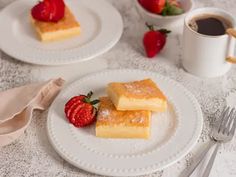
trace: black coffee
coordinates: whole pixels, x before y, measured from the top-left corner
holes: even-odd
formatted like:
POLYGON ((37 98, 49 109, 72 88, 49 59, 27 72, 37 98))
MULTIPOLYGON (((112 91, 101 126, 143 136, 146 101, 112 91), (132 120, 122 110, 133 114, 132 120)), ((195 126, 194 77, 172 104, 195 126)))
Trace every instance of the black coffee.
POLYGON ((213 36, 223 35, 226 33, 226 29, 231 27, 232 26, 229 21, 225 19, 222 17, 214 15, 202 15, 200 16, 194 17, 191 21, 190 19, 189 25, 193 30, 201 34, 213 36))

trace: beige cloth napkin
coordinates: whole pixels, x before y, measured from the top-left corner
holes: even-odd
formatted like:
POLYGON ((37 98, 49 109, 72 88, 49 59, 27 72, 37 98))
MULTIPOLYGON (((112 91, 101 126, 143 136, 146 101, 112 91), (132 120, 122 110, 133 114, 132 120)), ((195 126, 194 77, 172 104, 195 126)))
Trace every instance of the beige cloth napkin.
POLYGON ((55 79, 47 81, 42 83, 32 84, 20 87, 15 88, 1 92, 0 93, 0 99, 1 97, 0 106, 0 146, 3 146, 9 144, 20 136, 25 130, 28 126, 32 117, 32 113, 34 109, 38 109, 43 110, 47 108, 54 99, 61 89, 64 82, 60 77, 59 79, 55 79))

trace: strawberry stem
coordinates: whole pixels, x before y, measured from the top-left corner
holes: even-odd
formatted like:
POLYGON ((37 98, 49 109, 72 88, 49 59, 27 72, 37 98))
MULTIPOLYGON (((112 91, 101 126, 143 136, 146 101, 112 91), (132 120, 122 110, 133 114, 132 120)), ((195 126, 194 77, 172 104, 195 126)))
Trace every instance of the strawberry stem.
POLYGON ((90 103, 88 104, 94 105, 100 102, 98 99, 91 101, 91 96, 92 98, 93 92, 91 91, 86 95, 88 96, 84 96, 86 97, 82 100, 86 103, 90 103))
MULTIPOLYGON (((164 29, 158 29, 160 30, 156 30, 164 34, 167 34, 171 32, 170 30, 164 29)), ((151 25, 146 22, 147 23, 145 23, 147 27, 148 27, 150 31, 154 31, 155 29, 154 30, 154 25, 151 25)))
POLYGON ((90 104, 94 105, 100 102, 101 101, 97 99, 92 101, 91 100, 90 104))
POLYGON ((86 97, 85 97, 83 101, 86 103, 90 103, 90 98, 86 97))
POLYGON ((86 95, 88 96, 86 97, 90 99, 93 94, 93 92, 91 91, 86 95))
POLYGON ((149 24, 147 22, 145 23, 147 27, 150 31, 154 31, 154 26, 149 24))
POLYGON ((158 31, 164 34, 172 33, 170 32, 172 31, 165 29, 162 29, 158 30, 158 31))

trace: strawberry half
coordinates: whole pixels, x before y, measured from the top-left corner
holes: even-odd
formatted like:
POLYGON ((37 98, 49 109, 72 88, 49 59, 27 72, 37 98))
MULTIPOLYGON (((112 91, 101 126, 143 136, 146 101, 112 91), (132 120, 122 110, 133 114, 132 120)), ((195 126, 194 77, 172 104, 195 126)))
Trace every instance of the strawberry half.
POLYGON ((99 102, 99 100, 95 100, 91 101, 92 92, 90 92, 86 95, 81 95, 73 97, 65 104, 65 109, 64 107, 65 114, 70 123, 77 127, 84 127, 93 123, 96 119, 97 112, 97 108, 93 106, 99 102))
POLYGON ((60 20, 64 17, 65 9, 65 5, 63 0, 50 0, 51 2, 51 20, 52 22, 56 22, 60 20))
POLYGON ((63 0, 45 0, 41 1, 31 9, 31 14, 33 18, 40 21, 51 22, 57 22, 63 18, 65 13, 65 5, 63 0))

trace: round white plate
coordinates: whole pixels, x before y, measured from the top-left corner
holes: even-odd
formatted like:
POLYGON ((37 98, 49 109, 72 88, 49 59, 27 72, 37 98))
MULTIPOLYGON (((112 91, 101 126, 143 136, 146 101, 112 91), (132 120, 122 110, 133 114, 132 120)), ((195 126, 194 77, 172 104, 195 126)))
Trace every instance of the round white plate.
POLYGON ((138 70, 110 70, 90 75, 78 80, 66 88, 55 100, 49 110, 47 124, 49 140, 55 149, 65 160, 78 167, 93 173, 112 176, 129 176, 142 175, 160 170, 174 163, 179 160, 188 153, 197 141, 201 133, 203 121, 201 110, 198 103, 191 93, 178 83, 165 77, 158 75, 157 73, 138 70), (64 115, 64 106, 67 100, 73 96, 80 94, 85 94, 91 90, 94 92, 94 98, 106 95, 105 91, 106 85, 110 82, 124 82, 144 79, 145 78, 150 78, 157 83, 168 99, 168 110, 164 113, 152 113, 151 137, 147 140, 137 139, 106 139, 95 137, 95 125, 85 128, 76 128, 68 122, 64 115))
POLYGON ((0 48, 5 52, 16 59, 29 63, 45 65, 60 65, 73 63, 91 59, 107 51, 117 43, 121 36, 123 29, 123 24, 121 16, 117 10, 109 3, 104 0, 66 0, 65 2, 73 13, 81 26, 81 35, 70 39, 49 43, 43 43, 38 40, 36 33, 30 23, 29 17, 31 8, 36 4, 38 0, 17 0, 1 11, 0 16, 0 48))

